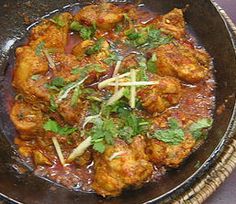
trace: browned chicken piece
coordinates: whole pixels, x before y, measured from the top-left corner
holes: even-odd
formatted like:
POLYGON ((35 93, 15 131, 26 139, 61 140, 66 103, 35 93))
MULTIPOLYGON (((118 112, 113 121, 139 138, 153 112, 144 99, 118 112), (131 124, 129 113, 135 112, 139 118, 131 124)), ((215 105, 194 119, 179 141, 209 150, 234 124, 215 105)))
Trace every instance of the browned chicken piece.
POLYGON ((86 56, 86 51, 90 46, 94 45, 95 42, 92 40, 85 40, 83 41, 74 47, 72 51, 73 55, 74 55, 79 59, 84 58, 82 57, 86 56))
POLYGON ((78 104, 73 107, 71 104, 71 98, 67 98, 69 99, 65 99, 60 102, 58 109, 58 111, 66 122, 69 124, 73 125, 76 123, 81 123, 82 118, 84 118, 86 114, 88 107, 88 101, 84 100, 82 102, 79 98, 78 100, 78 104))
POLYGON ((65 46, 67 43, 67 36, 69 28, 70 22, 72 19, 72 15, 69 13, 62 13, 50 21, 51 20, 46 20, 41 24, 33 28, 31 33, 29 46, 30 45, 33 49, 35 49, 41 44, 39 43, 44 43, 43 49, 44 48, 49 49, 58 52, 64 52, 65 46))
POLYGON ((33 150, 33 156, 34 162, 36 166, 39 165, 47 165, 51 166, 52 164, 52 163, 41 151, 37 150, 33 150))
POLYGON ((32 148, 28 146, 20 146, 18 150, 21 156, 22 155, 24 157, 31 157, 32 153, 32 148))
POLYGON ((123 17, 123 13, 122 9, 113 4, 109 3, 102 3, 98 5, 90 5, 83 8, 74 16, 75 20, 79 21, 88 25, 91 25, 96 24, 97 27, 103 29, 108 30, 113 28, 118 22, 122 21, 123 17))
POLYGON ((40 130, 42 129, 43 119, 42 112, 39 110, 34 110, 32 107, 32 105, 22 102, 20 103, 15 103, 11 110, 10 117, 16 127, 17 130, 22 134, 35 134, 40 130))
POLYGON ((43 57, 36 56, 35 51, 28 46, 25 46, 17 48, 16 53, 16 65, 14 73, 13 81, 13 85, 17 90, 26 94, 26 96, 33 100, 35 96, 45 100, 48 101, 50 97, 47 91, 44 86, 45 80, 48 80, 45 78, 43 78, 36 81, 31 79, 34 75, 38 75, 45 74, 48 70, 48 64, 47 60, 43 57))
MULTIPOLYGON (((72 52, 78 59, 82 59, 83 57, 87 56, 86 53, 87 50, 94 45, 95 45, 96 42, 92 40, 86 40, 77 45, 73 48, 72 52)), ((109 43, 105 40, 104 39, 101 43, 101 49, 96 52, 93 54, 91 56, 92 59, 100 61, 105 59, 106 58, 107 58, 110 53, 109 47, 110 49, 109 43)))
POLYGON ((137 55, 135 54, 130 54, 124 58, 121 63, 121 68, 120 66, 119 72, 122 73, 129 71, 131 70, 129 69, 136 69, 139 65, 138 58, 137 60, 137 55))
POLYGON ((178 39, 182 38, 185 34, 185 24, 182 10, 176 8, 174 9, 168 13, 162 16, 160 16, 151 21, 150 24, 155 26, 155 27, 159 29, 164 33, 172 36, 177 39, 178 39))
POLYGON ((108 146, 104 154, 96 154, 94 159, 95 163, 95 173, 94 180, 92 186, 95 191, 103 196, 116 196, 120 194, 123 189, 131 185, 136 186, 140 185, 147 180, 148 180, 152 173, 153 169, 152 164, 147 161, 147 156, 144 151, 146 145, 143 137, 137 137, 131 145, 126 144, 123 140, 117 140, 113 146, 108 146))
POLYGON ((156 63, 157 65, 157 73, 162 76, 173 76, 178 78, 186 82, 191 83, 196 83, 202 80, 208 75, 209 69, 210 58, 208 54, 203 50, 197 49, 190 45, 185 43, 172 43, 174 44, 163 45, 158 48, 156 52, 158 58, 156 63))
POLYGON ((187 156, 189 156, 196 144, 196 142, 194 139, 191 135, 186 135, 184 141, 177 145, 173 145, 165 143, 156 139, 152 139, 148 140, 147 145, 146 152, 149 157, 150 161, 156 164, 157 165, 164 165, 168 167, 174 167, 174 168, 178 167, 187 156))
POLYGON ((151 77, 153 81, 158 81, 158 84, 150 86, 143 88, 138 91, 138 97, 140 98, 142 105, 146 111, 147 110, 150 113, 156 115, 154 114, 160 113, 164 111, 168 108, 175 105, 179 102, 181 95, 181 87, 180 83, 176 78, 170 77, 159 77, 156 75, 155 77, 151 77))

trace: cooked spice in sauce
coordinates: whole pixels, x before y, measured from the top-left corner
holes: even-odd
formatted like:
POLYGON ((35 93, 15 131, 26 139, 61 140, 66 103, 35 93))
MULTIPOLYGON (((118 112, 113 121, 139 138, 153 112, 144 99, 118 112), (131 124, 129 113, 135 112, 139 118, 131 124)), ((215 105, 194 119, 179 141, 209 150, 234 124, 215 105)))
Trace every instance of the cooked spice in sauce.
POLYGON ((167 168, 175 168, 203 142, 212 123, 212 113, 214 102, 214 83, 211 64, 211 58, 205 50, 196 46, 191 37, 186 31, 182 9, 174 9, 161 17, 152 12, 132 5, 116 5, 109 3, 102 3, 98 5, 90 5, 83 8, 75 14, 67 13, 61 13, 43 22, 32 29, 27 44, 16 49, 16 60, 12 84, 17 94, 10 112, 11 118, 19 134, 15 139, 19 152, 34 168, 35 174, 47 177, 70 188, 88 191, 94 191, 103 196, 117 196, 126 188, 132 186, 139 186, 149 181, 154 181, 158 182, 158 178, 165 173, 167 168))

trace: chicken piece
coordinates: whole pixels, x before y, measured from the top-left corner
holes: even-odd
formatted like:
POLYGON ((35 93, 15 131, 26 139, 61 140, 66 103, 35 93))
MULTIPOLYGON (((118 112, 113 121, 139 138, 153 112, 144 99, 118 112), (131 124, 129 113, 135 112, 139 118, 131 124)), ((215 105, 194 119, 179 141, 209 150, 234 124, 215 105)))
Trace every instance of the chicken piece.
POLYGON ((117 140, 113 146, 107 146, 106 150, 104 154, 95 154, 95 173, 94 180, 92 184, 93 189, 99 194, 103 196, 116 196, 120 194, 123 189, 131 185, 134 186, 138 186, 145 182, 151 176, 153 169, 152 164, 147 161, 147 156, 144 151, 146 145, 143 137, 136 137, 131 145, 126 144, 123 140, 117 140))
POLYGON ((147 110, 150 113, 156 115, 154 114, 160 113, 164 111, 168 108, 175 105, 179 102, 181 95, 181 86, 178 80, 172 77, 158 77, 156 76, 152 78, 152 81, 158 81, 159 83, 155 85, 149 86, 143 88, 138 91, 138 97, 140 98, 142 105, 146 111, 147 110))
POLYGON ((109 44, 106 40, 102 39, 97 40, 99 41, 87 40, 83 41, 79 44, 74 47, 72 51, 72 52, 77 58, 81 59, 86 56, 88 55, 92 57, 94 60, 98 60, 99 61, 103 60, 108 57, 108 56, 110 52, 109 48, 110 48, 109 44), (89 52, 91 48, 94 49, 90 52, 89 52))
POLYGON ((50 97, 47 91, 43 85, 44 85, 46 79, 44 77, 43 79, 35 81, 30 78, 34 75, 41 75, 47 72, 48 70, 48 63, 44 57, 42 57, 36 56, 35 51, 28 46, 24 46, 16 49, 16 63, 13 80, 13 86, 19 91, 24 93, 31 98, 35 96, 48 101, 50 97))
POLYGON ((137 69, 135 68, 139 67, 139 63, 137 57, 137 55, 135 54, 129 54, 129 55, 125 57, 122 61, 121 66, 119 70, 120 73, 124 73, 125 72, 130 71, 130 69, 137 69))
POLYGON ((168 13, 162 16, 160 16, 151 21, 150 24, 159 29, 164 33, 172 36, 177 39, 178 39, 182 38, 185 34, 185 24, 182 10, 176 8, 174 9, 168 13))
POLYGON ((83 41, 79 44, 74 47, 72 51, 72 54, 76 56, 76 57, 80 59, 85 56, 87 55, 85 54, 87 49, 91 46, 94 45, 95 42, 92 40, 86 40, 84 41, 83 41))
POLYGON ((158 68, 157 73, 162 76, 174 76, 186 82, 191 83, 196 83, 200 81, 206 77, 208 73, 210 61, 209 55, 203 50, 194 48, 193 46, 183 43, 177 43, 173 44, 163 45, 158 48, 156 52, 158 59, 156 63, 158 68))
POLYGON ((178 167, 185 158, 190 155, 190 154, 195 146, 196 142, 191 135, 186 135, 184 141, 177 145, 171 145, 155 139, 152 139, 148 140, 147 145, 146 152, 149 157, 150 161, 156 164, 157 165, 164 165, 168 167, 174 167, 174 168, 178 167))
POLYGON ((34 49, 36 49, 43 41, 44 45, 44 48, 48 49, 52 49, 57 52, 63 52, 65 51, 65 47, 67 43, 67 36, 71 19, 72 19, 72 15, 69 13, 63 13, 55 17, 50 20, 45 20, 44 22, 37 26, 33 28, 30 37, 30 41, 29 45, 34 49))
POLYGON ((88 25, 92 25, 95 23, 97 27, 102 29, 107 30, 112 29, 118 22, 122 21, 123 17, 123 13, 122 9, 115 5, 110 3, 102 3, 98 5, 90 5, 83 8, 75 15, 75 20, 79 21, 88 25))
POLYGON ((71 102, 71 97, 70 99, 66 99, 62 101, 59 105, 58 111, 67 123, 73 125, 76 123, 81 123, 81 119, 85 117, 87 110, 88 106, 88 102, 86 101, 80 101, 80 99, 78 99, 78 103, 76 106, 72 107, 71 102))
POLYGON ((21 148, 20 146, 18 150, 20 154, 21 155, 24 157, 30 157, 32 154, 32 148, 27 146, 21 146, 21 148))
POLYGON ((36 167, 38 165, 47 165, 51 166, 52 165, 52 161, 51 163, 48 158, 40 151, 38 150, 34 150, 33 152, 33 156, 36 167))
POLYGON ((21 102, 23 103, 15 103, 11 110, 10 117, 16 128, 21 134, 34 134, 38 132, 42 127, 43 121, 42 116, 42 112, 39 110, 34 110, 30 104, 25 103, 21 102))

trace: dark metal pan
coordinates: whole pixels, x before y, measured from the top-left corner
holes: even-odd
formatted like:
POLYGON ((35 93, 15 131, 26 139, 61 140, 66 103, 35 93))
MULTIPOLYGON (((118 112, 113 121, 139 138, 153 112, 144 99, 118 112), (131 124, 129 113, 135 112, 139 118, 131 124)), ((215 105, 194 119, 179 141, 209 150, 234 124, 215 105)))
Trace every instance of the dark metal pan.
POLYGON ((11 71, 9 64, 10 59, 16 46, 19 45, 27 34, 29 28, 25 21, 35 21, 37 18, 45 15, 52 11, 57 12, 59 8, 68 10, 73 9, 72 4, 77 3, 77 8, 87 2, 78 2, 71 0, 67 1, 59 0, 55 1, 51 0, 32 0, 28 1, 20 0, 2 0, 0 8, 0 22, 1 26, 0 45, 1 54, 0 59, 0 101, 1 105, 0 110, 0 195, 4 198, 16 202, 20 202, 32 204, 41 203, 82 203, 90 204, 97 203, 109 203, 113 204, 130 203, 149 203, 159 201, 176 195, 188 187, 205 172, 207 171, 219 154, 223 150, 228 138, 233 136, 235 130, 236 110, 235 104, 236 82, 236 66, 235 49, 232 38, 225 23, 215 7, 210 0, 145 0, 144 2, 147 7, 161 14, 166 12, 175 7, 183 8, 188 4, 189 6, 185 13, 185 17, 191 31, 214 59, 215 77, 217 84, 215 93, 216 97, 216 109, 225 103, 225 110, 220 115, 215 112, 214 117, 214 124, 205 143, 195 152, 188 158, 180 168, 169 172, 157 183, 152 183, 146 184, 142 189, 125 191, 122 195, 116 198, 108 199, 104 199, 92 193, 75 192, 54 184, 44 179, 37 177, 28 169, 23 175, 18 173, 19 169, 22 169, 24 165, 18 158, 12 142, 15 132, 15 130, 11 123, 7 112, 8 110, 9 101, 7 97, 10 91, 10 81, 6 77, 11 71), (200 163, 200 167, 196 168, 196 162, 200 163))

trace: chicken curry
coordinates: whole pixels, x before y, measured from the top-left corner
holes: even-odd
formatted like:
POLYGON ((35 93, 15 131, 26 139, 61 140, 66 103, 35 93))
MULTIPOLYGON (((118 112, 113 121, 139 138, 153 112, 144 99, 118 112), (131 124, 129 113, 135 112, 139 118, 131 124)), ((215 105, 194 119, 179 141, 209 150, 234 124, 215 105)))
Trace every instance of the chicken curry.
POLYGON ((176 168, 203 142, 212 123, 212 113, 214 105, 214 81, 212 71, 212 60, 208 53, 196 43, 194 39, 187 31, 182 10, 176 8, 166 14, 161 16, 143 8, 132 5, 117 5, 109 3, 102 3, 97 5, 89 5, 74 13, 67 12, 58 14, 49 19, 45 19, 31 30, 27 42, 16 49, 16 58, 12 83, 16 93, 15 100, 10 112, 10 117, 18 132, 15 143, 21 156, 33 167, 36 175, 44 176, 71 189, 79 189, 85 191, 93 191, 102 196, 117 196, 125 189, 129 187, 137 188, 148 182, 158 182, 157 178, 170 168, 176 168))

